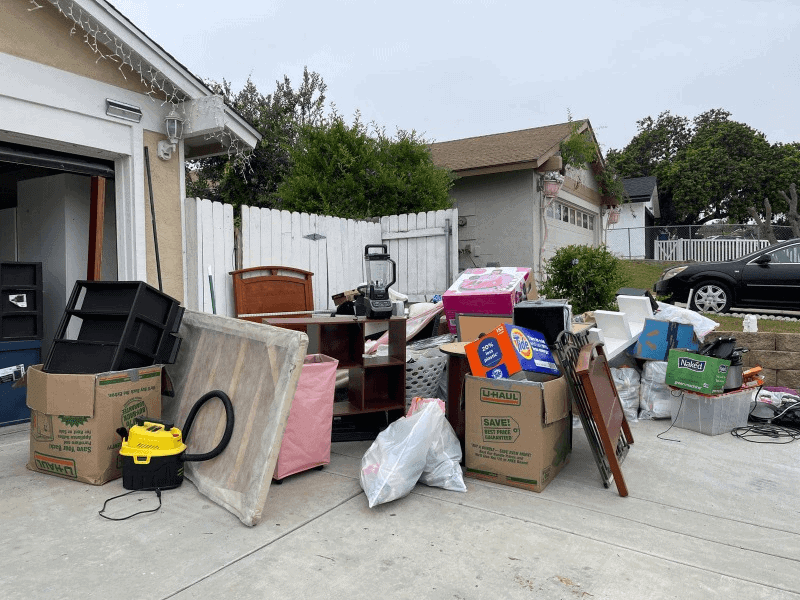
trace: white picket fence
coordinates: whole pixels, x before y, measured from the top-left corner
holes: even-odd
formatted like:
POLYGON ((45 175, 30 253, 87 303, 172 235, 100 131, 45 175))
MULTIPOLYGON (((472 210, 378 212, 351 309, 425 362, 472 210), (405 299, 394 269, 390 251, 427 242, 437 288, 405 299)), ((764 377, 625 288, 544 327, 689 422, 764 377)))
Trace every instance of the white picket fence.
POLYGON ((216 314, 234 317, 233 285, 229 273, 235 269, 233 207, 229 205, 199 199, 187 198, 185 202, 186 246, 186 278, 185 282, 187 303, 187 308, 209 313, 213 313, 209 271, 210 267, 214 286, 216 314))
POLYGON ((735 239, 679 239, 675 240, 655 240, 655 246, 654 259, 662 261, 690 261, 709 262, 733 260, 760 249, 769 246, 769 242, 765 240, 735 239))
MULTIPOLYGON (((357 287, 364 281, 363 255, 366 244, 386 244, 388 252, 397 265, 397 281, 392 288, 406 294, 413 302, 424 301, 445 291, 458 273, 457 209, 384 217, 377 223, 310 214, 242 206, 241 243, 242 268, 261 266, 288 266, 312 272, 315 310, 334 309, 331 295, 357 287)), ((188 308, 210 313, 212 309, 209 275, 210 266, 214 284, 217 315, 235 316, 232 281, 229 273, 235 269, 233 211, 231 206, 207 200, 187 198, 185 202, 186 228, 186 295, 188 308)))
POLYGON ((457 270, 457 235, 452 234, 458 215, 456 209, 382 217, 379 223, 242 206, 242 224, 243 268, 259 266, 290 266, 312 272, 315 310, 334 309, 332 295, 354 288, 365 281, 363 261, 364 249, 367 244, 386 244, 388 252, 397 265, 397 280, 393 288, 409 296, 410 301, 423 301, 448 289, 457 270))

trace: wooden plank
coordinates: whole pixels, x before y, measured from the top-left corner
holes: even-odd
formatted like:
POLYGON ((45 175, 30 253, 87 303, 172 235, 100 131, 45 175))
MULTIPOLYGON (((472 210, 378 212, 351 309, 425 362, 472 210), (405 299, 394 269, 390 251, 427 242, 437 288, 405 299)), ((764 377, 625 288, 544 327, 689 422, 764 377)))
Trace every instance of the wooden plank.
POLYGON ((202 199, 198 198, 195 205, 195 229, 197 238, 196 269, 195 269, 197 297, 197 305, 196 310, 203 312, 205 309, 205 272, 203 268, 203 222, 202 199))
POLYGON ((292 217, 290 212, 282 209, 281 214, 281 263, 274 266, 292 266, 291 254, 292 250, 292 217))
MULTIPOLYGON (((398 268, 398 290, 406 294, 409 285, 408 274, 408 239, 398 239, 398 265, 404 265, 404 268, 398 268)), ((408 231, 408 214, 398 215, 397 227, 397 231, 408 231)))
POLYGON ((297 268, 307 270, 307 257, 303 257, 303 244, 301 220, 301 214, 293 211, 291 218, 291 226, 292 240, 290 261, 287 265, 297 268))
POLYGON ((242 268, 248 268, 251 266, 250 253, 250 245, 251 241, 250 224, 251 222, 250 207, 246 205, 242 205, 241 210, 242 246, 242 268))
POLYGON ((271 251, 269 257, 270 261, 269 265, 278 265, 282 264, 282 219, 280 211, 272 209, 265 209, 269 215, 269 221, 271 229, 270 240, 271 251))
MULTIPOLYGON (((440 290, 440 294, 447 290, 449 286, 446 275, 446 262, 448 254, 448 250, 445 237, 435 238, 435 256, 440 257, 432 266, 431 271, 435 274, 436 288, 440 290)), ((446 214, 444 210, 440 210, 435 212, 435 223, 437 227, 445 227, 446 214)))
POLYGON ((231 317, 235 316, 235 309, 233 293, 233 284, 232 279, 229 273, 235 269, 234 242, 234 223, 233 206, 229 204, 223 204, 223 211, 224 252, 223 250, 224 261, 223 272, 219 274, 220 280, 220 286, 225 292, 227 310, 224 314, 231 317))
POLYGON ((87 281, 99 281, 102 277, 102 260, 104 225, 105 191, 106 178, 93 175, 90 180, 90 211, 89 228, 87 274, 87 281))
MULTIPOLYGON (((436 280, 435 265, 440 258, 436 253, 436 237, 425 237, 425 244, 426 265, 425 276, 425 286, 426 294, 432 295, 435 294, 442 294, 445 290, 441 290, 436 280)), ((426 215, 426 222, 429 228, 435 225, 436 221, 436 211, 428 211, 426 215)))
POLYGON ((458 211, 456 207, 445 212, 449 215, 450 227, 450 246, 448 250, 448 258, 450 262, 449 277, 449 282, 447 279, 441 293, 444 293, 457 278, 459 271, 459 254, 458 256, 459 242, 458 211))
POLYGON ((346 225, 345 245, 347 249, 347 279, 349 288, 354 288, 363 281, 363 260, 362 255, 363 251, 363 247, 360 248, 355 245, 356 241, 356 222, 350 218, 344 221, 346 225))
POLYGON ((225 261, 225 247, 223 226, 224 222, 222 203, 216 202, 212 202, 212 208, 213 230, 213 275, 214 291, 216 303, 216 314, 221 315, 228 315, 227 291, 225 284, 228 278, 225 261))
MULTIPOLYGON (((426 239, 420 238, 414 239, 414 257, 417 263, 416 267, 417 275, 417 292, 423 299, 427 299, 432 294, 427 287, 427 273, 428 263, 426 239)), ((427 229, 427 214, 423 212, 416 215, 417 221, 417 231, 427 229)), ((430 257, 431 263, 436 257, 430 257)))
MULTIPOLYGON (((323 240, 307 240, 308 247, 309 265, 308 270, 314 273, 313 281, 313 288, 314 308, 323 309, 327 305, 322 303, 323 299, 318 289, 319 283, 318 272, 319 274, 318 249, 323 240)), ((317 228, 318 216, 315 214, 309 214, 304 235, 309 235, 318 234, 317 228)))
POLYGON ((186 234, 186 253, 187 283, 186 297, 187 299, 187 308, 194 310, 198 310, 198 295, 199 291, 197 278, 198 252, 197 209, 197 200, 194 198, 185 198, 184 202, 185 210, 186 234))
POLYGON ((212 308, 211 297, 208 279, 209 266, 212 266, 214 262, 214 253, 213 242, 214 238, 213 227, 213 213, 212 202, 207 199, 203 199, 200 204, 201 219, 202 227, 202 239, 203 247, 201 267, 201 277, 203 288, 203 312, 212 313, 212 308))
POLYGON ((259 258, 259 266, 272 265, 271 259, 272 249, 272 243, 271 239, 272 235, 270 213, 268 209, 260 208, 253 212, 255 212, 260 222, 260 238, 261 238, 259 258))
POLYGON ((263 263, 260 255, 261 249, 261 227, 260 210, 255 207, 251 207, 250 213, 251 217, 251 241, 249 245, 250 247, 250 264, 245 267, 246 268, 257 266, 261 266, 263 263))
POLYGON ((315 291, 319 299, 319 303, 314 305, 320 310, 333 307, 333 303, 330 298, 328 279, 328 268, 327 249, 329 241, 328 236, 328 231, 325 226, 325 222, 330 217, 320 216, 316 216, 316 230, 318 234, 324 237, 316 242, 317 256, 317 274, 314 281, 315 291))
MULTIPOLYGON (((418 281, 417 258, 417 251, 418 239, 414 238, 408 238, 404 241, 407 245, 407 263, 406 267, 407 279, 406 293, 410 296, 414 296, 415 301, 421 300, 418 296, 420 292, 418 281)), ((417 228, 417 216, 415 213, 407 214, 408 224, 407 222, 407 230, 410 232, 417 228)))
MULTIPOLYGON (((411 239, 431 237, 442 236, 446 234, 444 228, 432 228, 428 227, 422 228, 418 224, 416 229, 404 232, 388 233, 384 235, 384 240, 391 239, 411 239)), ((426 213, 417 213, 417 219, 421 215, 425 218, 426 213)))
POLYGON ((328 248, 329 290, 329 296, 338 293, 348 290, 344 277, 344 271, 343 254, 341 230, 341 218, 330 218, 326 225, 329 229, 328 248))

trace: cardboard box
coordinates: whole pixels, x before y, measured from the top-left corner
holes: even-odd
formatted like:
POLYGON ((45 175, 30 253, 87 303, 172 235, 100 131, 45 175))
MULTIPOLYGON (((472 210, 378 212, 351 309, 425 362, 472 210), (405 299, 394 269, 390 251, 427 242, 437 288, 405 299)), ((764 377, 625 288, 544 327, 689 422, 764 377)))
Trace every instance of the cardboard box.
POLYGON ((466 419, 465 454, 466 474, 471 477, 539 492, 543 490, 569 461, 571 450, 571 421, 566 380, 562 377, 555 378, 539 375, 539 381, 498 380, 467 376, 465 383, 465 405, 466 419))
POLYGON ((633 351, 633 357, 642 359, 663 361, 667 359, 667 355, 670 349, 683 349, 695 352, 699 347, 699 342, 691 325, 652 319, 645 319, 644 327, 633 351))
POLYGON ((558 376, 560 372, 542 334, 507 322, 499 326, 485 336, 466 345, 465 350, 472 375, 496 379, 510 377, 522 371, 558 376))
POLYGON ((27 404, 31 409, 30 456, 28 468, 34 470, 96 485, 121 477, 121 462, 119 458, 121 438, 115 431, 120 427, 131 428, 136 417, 161 417, 161 365, 95 375, 51 374, 43 372, 40 365, 34 365, 27 370, 27 404))
POLYGON ((730 361, 693 353, 682 350, 672 349, 669 353, 665 382, 667 385, 708 395, 721 394, 724 390, 724 386, 730 361))
POLYGON ((488 267, 466 269, 445 293, 442 298, 445 314, 451 334, 457 334, 456 314, 483 314, 512 316, 514 305, 527 297, 534 288, 530 269, 521 267, 488 267))

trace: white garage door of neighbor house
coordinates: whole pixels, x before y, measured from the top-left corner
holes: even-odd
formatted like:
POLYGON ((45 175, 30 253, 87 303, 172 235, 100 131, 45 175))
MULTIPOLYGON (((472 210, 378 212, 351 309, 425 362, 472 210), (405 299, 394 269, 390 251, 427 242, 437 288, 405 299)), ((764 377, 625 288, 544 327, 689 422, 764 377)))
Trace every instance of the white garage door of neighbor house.
POLYGON ((599 215, 574 206, 560 200, 554 200, 546 209, 546 220, 548 236, 545 251, 545 258, 550 258, 559 247, 570 245, 595 245, 597 238, 596 231, 600 226, 599 215))

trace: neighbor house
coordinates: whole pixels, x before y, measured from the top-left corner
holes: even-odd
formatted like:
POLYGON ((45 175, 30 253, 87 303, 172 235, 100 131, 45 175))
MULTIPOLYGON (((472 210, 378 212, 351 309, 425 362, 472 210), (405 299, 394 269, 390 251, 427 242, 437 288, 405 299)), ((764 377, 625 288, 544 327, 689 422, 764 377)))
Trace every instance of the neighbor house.
POLYGON ((65 302, 77 279, 86 279, 90 268, 89 237, 103 250, 94 256, 102 259, 101 277, 105 280, 143 280, 158 286, 145 148, 148 152, 164 291, 182 301, 185 297, 185 160, 230 152, 243 154, 256 145, 260 135, 195 76, 105 0, 6 0, 0 18, 0 260, 42 261, 44 269, 45 348, 64 310, 65 302), (174 128, 168 140, 166 118, 174 128), (103 226, 90 228, 99 216, 103 226))
POLYGON ((660 217, 660 212, 656 176, 623 179, 625 202, 615 209, 616 214, 609 218, 606 228, 606 243, 610 251, 617 255, 629 258, 652 259, 654 255, 654 243, 658 236, 653 220, 660 217))
MULTIPOLYGON (((560 156, 560 143, 572 134, 574 123, 563 123, 536 128, 431 144, 432 157, 435 164, 451 169, 457 177, 450 194, 459 214, 459 265, 461 269, 477 266, 529 266, 540 272, 546 259, 550 258, 559 247, 571 244, 597 245, 602 241, 601 228, 604 203, 592 170, 563 166, 560 156), (547 179, 555 177, 560 179, 564 177, 560 189, 544 192, 547 179)), ((578 131, 594 137, 589 120, 579 122, 578 131)), ((596 164, 602 168, 602 157, 598 154, 596 164)))

